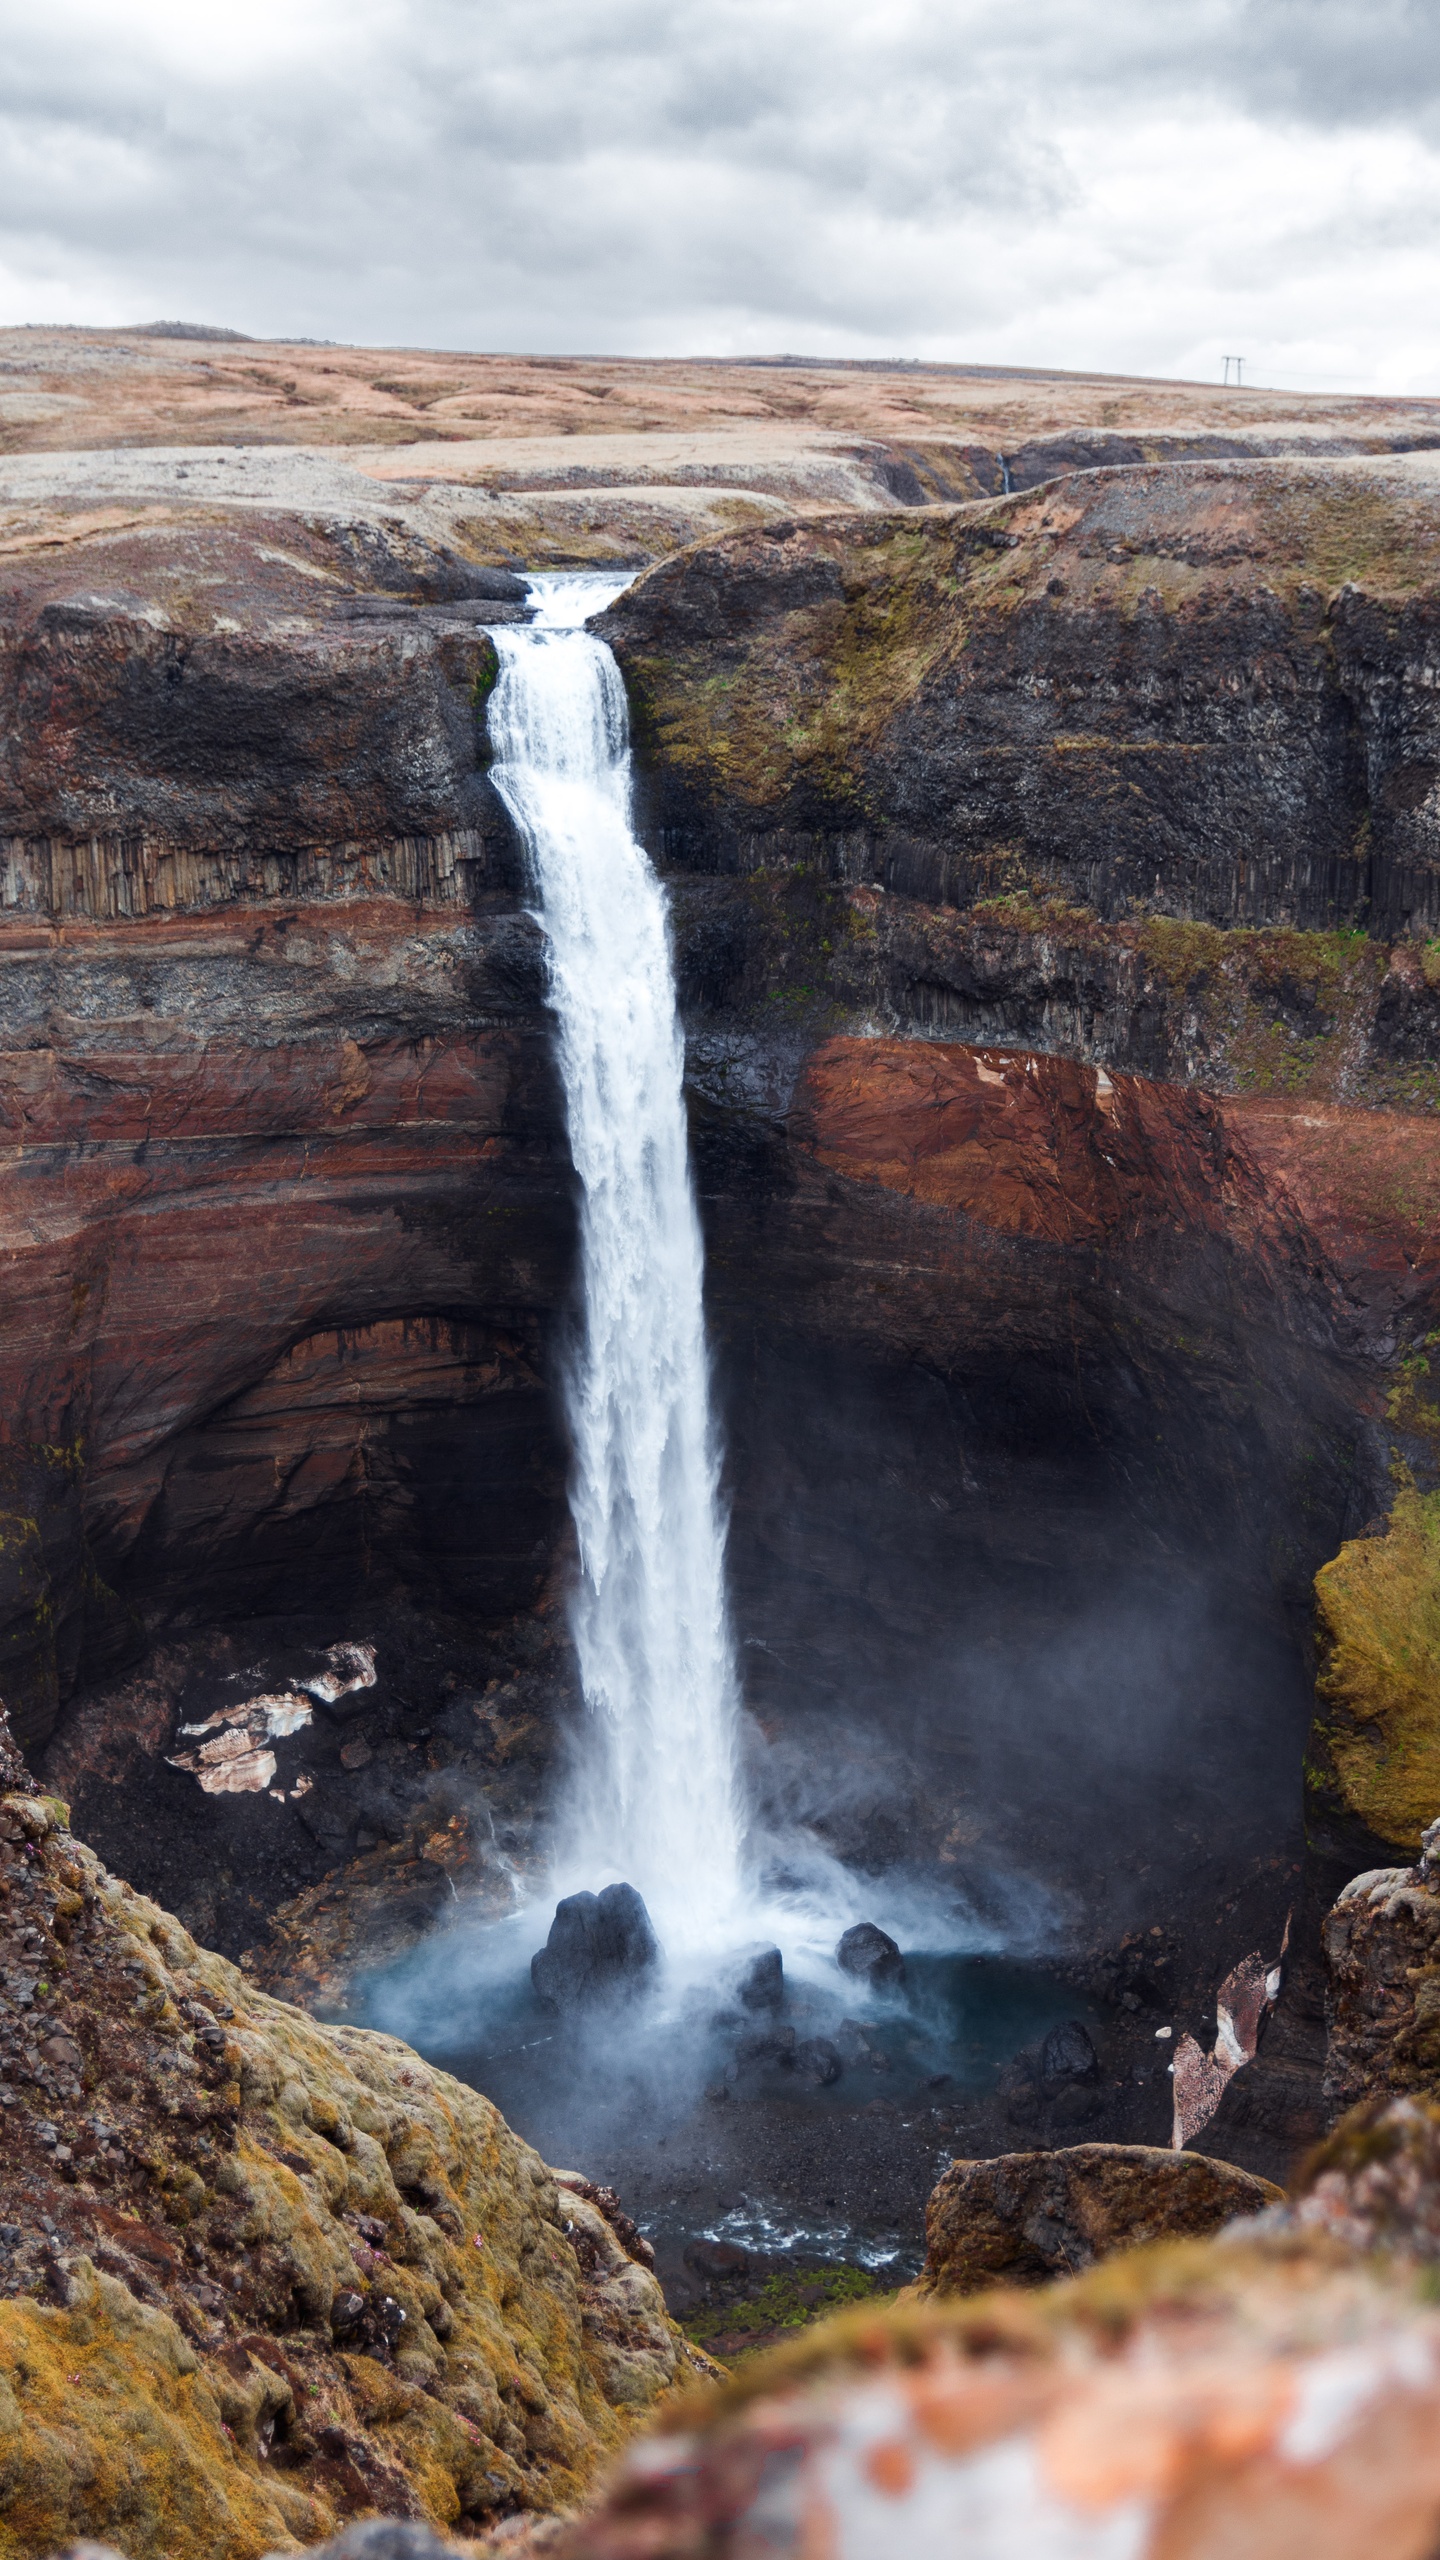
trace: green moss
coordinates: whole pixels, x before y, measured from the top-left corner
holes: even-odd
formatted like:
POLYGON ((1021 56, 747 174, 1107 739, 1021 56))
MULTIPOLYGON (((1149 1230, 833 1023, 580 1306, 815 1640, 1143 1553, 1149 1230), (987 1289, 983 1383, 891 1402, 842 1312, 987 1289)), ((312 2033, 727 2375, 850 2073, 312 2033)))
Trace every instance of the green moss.
MULTIPOLYGON (((1396 1380, 1386 1396, 1386 1417, 1401 1437, 1420 1443, 1433 1461, 1440 1462, 1440 1406, 1429 1391, 1432 1374, 1432 1355, 1440 1344, 1440 1335, 1430 1334, 1419 1347, 1401 1357, 1396 1380)), ((1394 1204, 1401 1215, 1414 1214, 1416 1204, 1403 1197, 1394 1204)))
POLYGON ((1374 1005, 1389 957, 1387 948, 1353 927, 1323 934, 1281 929, 1222 929, 1200 922, 1155 917, 1140 928, 1140 947, 1150 971, 1197 1017, 1198 1038, 1208 1058, 1224 1065, 1229 1088, 1240 1092, 1320 1095, 1338 1090, 1374 1005))
POLYGON ((477 668, 471 687, 471 702, 477 713, 482 712, 499 678, 500 660, 493 640, 486 636, 482 641, 477 668))
POLYGON ((1315 1591, 1321 1666, 1316 1688, 1320 1712, 1311 1742, 1315 1780, 1380 1838, 1414 1852, 1423 1829, 1440 1811, 1440 1492, 1423 1495, 1405 1473, 1383 1533, 1348 1541, 1316 1577, 1315 1591))
POLYGON ((753 2297, 698 2312, 682 2323, 687 2335, 719 2361, 732 2366, 830 2314, 865 2303, 878 2308, 894 2299, 893 2291, 879 2287, 871 2271, 849 2264, 805 2265, 771 2272, 753 2297))
POLYGON ((953 525, 897 526, 888 521, 857 536, 817 530, 806 545, 812 554, 829 555, 842 571, 843 593, 774 617, 759 628, 742 655, 719 654, 710 638, 658 654, 624 655, 634 744, 642 761, 656 760, 706 798, 733 799, 753 808, 777 806, 800 790, 857 824, 868 814, 863 776, 866 755, 939 662, 967 645, 969 602, 989 601, 996 554, 984 545, 978 571, 962 555, 973 529, 959 542, 953 525))
POLYGON ((488 732, 487 707, 500 675, 500 659, 492 639, 486 635, 470 691, 470 701, 477 723, 477 763, 486 770, 493 760, 493 746, 488 732))

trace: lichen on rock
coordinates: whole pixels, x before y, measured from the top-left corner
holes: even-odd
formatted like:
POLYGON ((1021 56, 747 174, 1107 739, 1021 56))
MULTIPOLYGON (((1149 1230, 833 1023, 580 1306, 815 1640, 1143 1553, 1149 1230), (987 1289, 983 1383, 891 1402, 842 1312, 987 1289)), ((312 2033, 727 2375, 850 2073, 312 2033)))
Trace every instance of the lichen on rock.
POLYGON ((632 2425, 697 2369, 650 2273, 600 2208, 556 2178, 485 2100, 386 2035, 322 2025, 263 1992, 109 1873, 68 1831, 64 1806, 17 1790, 0 1797, 0 2194, 9 2220, 0 2226, 0 2560, 30 2560, 78 2536, 114 2540, 135 2560, 234 2560, 322 2537, 347 2516, 379 2509, 447 2526, 570 2509, 632 2425))
POLYGON ((864 2560, 980 2553, 1225 2560, 1243 2550, 1271 2560, 1430 2559, 1440 2510, 1440 2316, 1408 2272, 1322 2239, 1285 2232, 1261 2241, 1175 2242, 1128 2253, 1061 2287, 850 2313, 752 2365, 708 2406, 679 2414, 624 2464, 599 2511, 557 2535, 554 2560, 698 2560, 700 2555, 793 2549, 864 2560))
POLYGON ((927 2206, 927 2257, 916 2291, 923 2298, 973 2294, 999 2282, 1033 2285, 1056 2275, 1077 2274, 1116 2250, 1155 2240, 1206 2237, 1234 2218, 1254 2214, 1282 2200, 1280 2189, 1224 2161, 1147 2146, 1095 2143, 980 2160, 956 2160, 943 2175, 927 2206))
POLYGON ((1440 2083, 1440 1822, 1425 1832, 1418 1865, 1369 1870, 1351 1879, 1324 1923, 1323 1939, 1329 1979, 1326 2097, 1336 2110, 1385 2095, 1434 2090, 1440 2083))

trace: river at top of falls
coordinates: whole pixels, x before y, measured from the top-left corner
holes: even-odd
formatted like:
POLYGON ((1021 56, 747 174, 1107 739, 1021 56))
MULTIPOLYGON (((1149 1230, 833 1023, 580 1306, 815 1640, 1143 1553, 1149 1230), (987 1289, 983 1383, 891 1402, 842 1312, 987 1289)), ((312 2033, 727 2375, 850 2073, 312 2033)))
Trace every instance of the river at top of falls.
POLYGON ((608 648, 580 625, 625 588, 625 575, 533 578, 534 624, 494 630, 501 671, 488 706, 494 781, 521 834, 537 892, 572 1156, 580 1186, 581 1326, 565 1382, 573 1454, 570 1495, 580 1566, 572 1619, 587 1712, 557 1820, 556 1880, 567 1888, 624 1878, 642 1892, 668 1950, 699 1951, 731 1937, 742 1912, 742 1814, 737 1757, 738 1688, 725 1588, 724 1540, 703 1311, 703 1252, 689 1170, 683 1072, 665 894, 631 826, 631 771, 624 686, 608 648))

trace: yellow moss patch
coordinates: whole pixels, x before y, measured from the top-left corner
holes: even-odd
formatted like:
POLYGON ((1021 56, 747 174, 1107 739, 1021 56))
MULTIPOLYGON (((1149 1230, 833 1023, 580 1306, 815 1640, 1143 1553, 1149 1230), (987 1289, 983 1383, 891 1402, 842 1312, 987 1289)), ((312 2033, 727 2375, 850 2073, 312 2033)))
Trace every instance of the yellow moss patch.
POLYGON ((558 2182, 486 2100, 387 2035, 320 2022, 261 1993, 160 1909, 115 1881, 65 1829, 59 1800, 0 1795, 0 1890, 20 1873, 46 1939, 47 2016, 77 2044, 99 2101, 65 2078, 26 2082, 0 2122, 0 2176, 18 2223, 0 2291, 0 2560, 35 2560, 75 2539, 111 2541, 132 2560, 237 2560, 323 2537, 345 2516, 376 2508, 471 2532, 510 2508, 564 2512, 584 2498, 600 2463, 695 2367, 654 2282, 593 2203, 558 2182))
POLYGON ((171 2550, 189 2560, 241 2560, 323 2534, 333 2521, 329 2509, 285 2482, 265 2478, 258 2454, 249 2460, 192 2348, 166 2313, 139 2304, 126 2288, 82 2263, 74 2278, 74 2299, 65 2310, 21 2298, 0 2303, 0 2560, 34 2560, 80 2536, 101 2536, 128 2551, 171 2550))
POLYGON ((1440 1492, 1424 1495, 1406 1480, 1382 1535, 1348 1541, 1315 1579, 1322 1666, 1316 1689, 1324 1711, 1316 1733, 1345 1805, 1381 1838, 1413 1851, 1425 1826, 1440 1812, 1440 1492))

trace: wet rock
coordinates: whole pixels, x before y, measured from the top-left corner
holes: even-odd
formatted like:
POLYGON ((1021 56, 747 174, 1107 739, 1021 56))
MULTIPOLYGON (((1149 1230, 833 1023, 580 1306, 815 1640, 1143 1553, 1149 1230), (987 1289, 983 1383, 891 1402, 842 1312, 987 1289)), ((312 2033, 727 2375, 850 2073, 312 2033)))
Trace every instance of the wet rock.
POLYGON ((845 1931, 836 1949, 836 1961, 841 1970, 877 1989, 898 1987, 904 1980, 904 1961, 896 1941, 874 1923, 865 1922, 854 1925, 845 1931))
POLYGON ((841 2076, 843 2068, 842 2056, 833 2043, 824 2038, 809 2038, 797 2043, 793 2058, 793 2065, 798 2075, 820 2086, 833 2085, 841 2076))
POLYGON ((496 567, 485 567, 467 564, 463 594, 455 599, 456 603, 468 607, 473 600, 488 600, 526 604, 529 596, 528 584, 524 576, 496 567))
POLYGON ((735 2244, 700 2238, 686 2244, 683 2254, 684 2264, 705 2283, 733 2282, 749 2276, 752 2263, 749 2253, 735 2244))
POLYGON ((1048 2096, 1074 2084, 1094 2081, 1098 2076, 1098 2057, 1089 2033, 1081 2022, 1072 2020, 1055 2027, 1045 2037, 1041 2050, 1041 2084, 1048 2096))
POLYGON ((746 2010, 778 2009, 784 1997, 783 1962, 780 1949, 773 1945, 763 1945, 741 1953, 741 1968, 735 1986, 735 1996, 746 2010))
POLYGON ((1155 2239, 1206 2237, 1238 2215, 1254 2214, 1282 2201, 1282 2190, 1228 2163, 1158 2148, 1097 2143, 955 2162, 938 2183, 927 2207, 927 2257, 918 2290, 927 2295, 966 2294, 998 2282, 1032 2284, 1057 2275, 1076 2274, 1117 2248, 1155 2239))
POLYGON ((738 2064, 747 2065, 771 2063, 787 2068, 794 2062, 798 2045, 797 2029, 789 2024, 756 2031, 744 2036, 736 2044, 735 2057, 738 2064))
POLYGON ((531 1978, 537 1997, 552 2010, 581 2007, 636 1992, 649 1979, 662 1953, 642 1898, 631 1885, 621 1883, 605 1887, 599 1895, 582 1891, 559 1902, 545 1948, 532 1957, 531 1978))
POLYGON ((892 2067, 890 2056, 871 2029, 861 2022, 847 2018, 842 2020, 833 2040, 846 2066, 866 2065, 873 2070, 887 2071, 892 2067))

